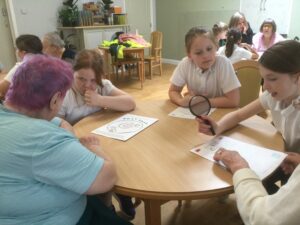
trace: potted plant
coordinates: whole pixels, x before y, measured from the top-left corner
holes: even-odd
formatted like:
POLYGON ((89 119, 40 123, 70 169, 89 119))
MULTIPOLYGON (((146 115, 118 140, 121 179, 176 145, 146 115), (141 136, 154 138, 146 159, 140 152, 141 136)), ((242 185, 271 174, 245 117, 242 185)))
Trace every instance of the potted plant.
POLYGON ((79 10, 77 4, 78 0, 68 0, 64 2, 62 7, 59 11, 59 19, 62 26, 78 26, 79 24, 79 10))
POLYGON ((112 9, 111 4, 114 2, 110 0, 102 0, 103 4, 104 14, 104 23, 106 24, 110 24, 109 18, 111 18, 112 9))

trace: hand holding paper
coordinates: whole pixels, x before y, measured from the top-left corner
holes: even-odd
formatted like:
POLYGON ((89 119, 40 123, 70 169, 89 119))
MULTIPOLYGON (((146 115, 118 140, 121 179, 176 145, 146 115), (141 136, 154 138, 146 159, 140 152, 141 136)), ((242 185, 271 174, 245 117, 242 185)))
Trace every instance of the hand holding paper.
POLYGON ((232 173, 233 174, 238 170, 244 168, 249 168, 249 165, 245 159, 236 151, 232 151, 221 148, 216 152, 214 156, 214 160, 219 161, 221 161, 232 173))

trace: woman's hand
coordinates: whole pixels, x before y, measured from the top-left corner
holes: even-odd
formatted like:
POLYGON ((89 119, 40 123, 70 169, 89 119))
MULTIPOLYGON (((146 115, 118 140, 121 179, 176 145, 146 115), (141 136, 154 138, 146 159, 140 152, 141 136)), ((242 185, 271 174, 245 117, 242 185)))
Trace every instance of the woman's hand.
POLYGON ((100 106, 100 104, 99 104, 101 96, 97 93, 97 90, 88 90, 86 91, 85 92, 84 99, 87 105, 90 106, 100 106))
POLYGON ((61 118, 61 120, 60 127, 72 133, 73 134, 75 134, 73 127, 70 123, 65 120, 61 118))
POLYGON ((282 170, 283 168, 284 173, 288 175, 289 174, 293 173, 294 169, 300 164, 300 154, 293 152, 287 152, 288 155, 287 156, 284 160, 282 164, 281 165, 282 170))
POLYGON ((247 168, 249 168, 249 165, 246 160, 242 157, 241 157, 239 153, 235 151, 230 151, 223 148, 221 148, 216 152, 214 156, 214 160, 219 161, 221 161, 231 172, 233 174, 240 169, 247 168))
POLYGON ((89 135, 84 136, 80 138, 79 139, 80 143, 88 149, 94 152, 95 152, 95 149, 100 149, 100 142, 98 138, 93 135, 89 134, 89 135))
POLYGON ((214 135, 211 130, 212 128, 217 135, 217 131, 218 127, 217 123, 213 121, 210 117, 206 116, 203 115, 203 116, 195 118, 198 123, 198 131, 201 133, 208 135, 214 135))

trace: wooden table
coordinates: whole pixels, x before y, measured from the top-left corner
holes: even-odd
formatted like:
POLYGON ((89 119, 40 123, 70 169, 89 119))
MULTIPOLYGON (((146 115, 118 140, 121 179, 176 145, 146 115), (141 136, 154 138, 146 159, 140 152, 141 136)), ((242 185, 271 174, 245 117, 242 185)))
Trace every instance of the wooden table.
MULTIPOLYGON (((141 88, 143 87, 143 83, 145 79, 145 74, 144 57, 144 50, 150 47, 144 47, 134 48, 128 47, 130 48, 124 48, 123 50, 123 54, 126 55, 132 55, 132 54, 136 55, 136 58, 139 59, 138 74, 139 78, 141 82, 141 88)), ((103 51, 104 55, 105 68, 105 72, 107 75, 108 79, 111 79, 110 75, 114 70, 113 66, 112 65, 112 59, 111 54, 108 47, 99 47, 100 50, 103 51)))
MULTIPOLYGON (((137 107, 132 113, 134 114, 158 118, 158 121, 132 138, 125 142, 120 141, 100 136, 101 143, 106 152, 111 156, 116 165, 119 178, 115 187, 116 192, 122 194, 140 198, 145 202, 145 213, 146 225, 161 225, 161 213, 160 206, 164 203, 170 200, 187 200, 207 198, 225 195, 233 192, 232 179, 232 175, 223 168, 216 164, 192 153, 188 150, 211 139, 211 137, 197 133, 197 123, 193 120, 175 118, 167 115, 177 107, 168 100, 157 100, 155 101, 145 101, 137 103, 137 107)), ((258 116, 254 116, 230 131, 223 134, 256 145, 278 150, 283 150, 283 142, 281 136, 269 122, 258 116)), ((123 115, 124 113, 111 112, 108 111, 94 114, 78 122, 74 127, 76 133, 78 137, 89 134, 93 130, 123 115)), ((216 120, 233 109, 217 109, 212 115, 216 120)))

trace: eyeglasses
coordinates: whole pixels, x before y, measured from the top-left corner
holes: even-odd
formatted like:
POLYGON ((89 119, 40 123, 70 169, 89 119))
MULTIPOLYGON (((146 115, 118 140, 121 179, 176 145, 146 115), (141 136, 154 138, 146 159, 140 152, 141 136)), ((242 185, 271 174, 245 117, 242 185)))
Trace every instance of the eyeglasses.
POLYGON ((270 24, 265 24, 264 23, 263 28, 272 28, 272 25, 270 24))

